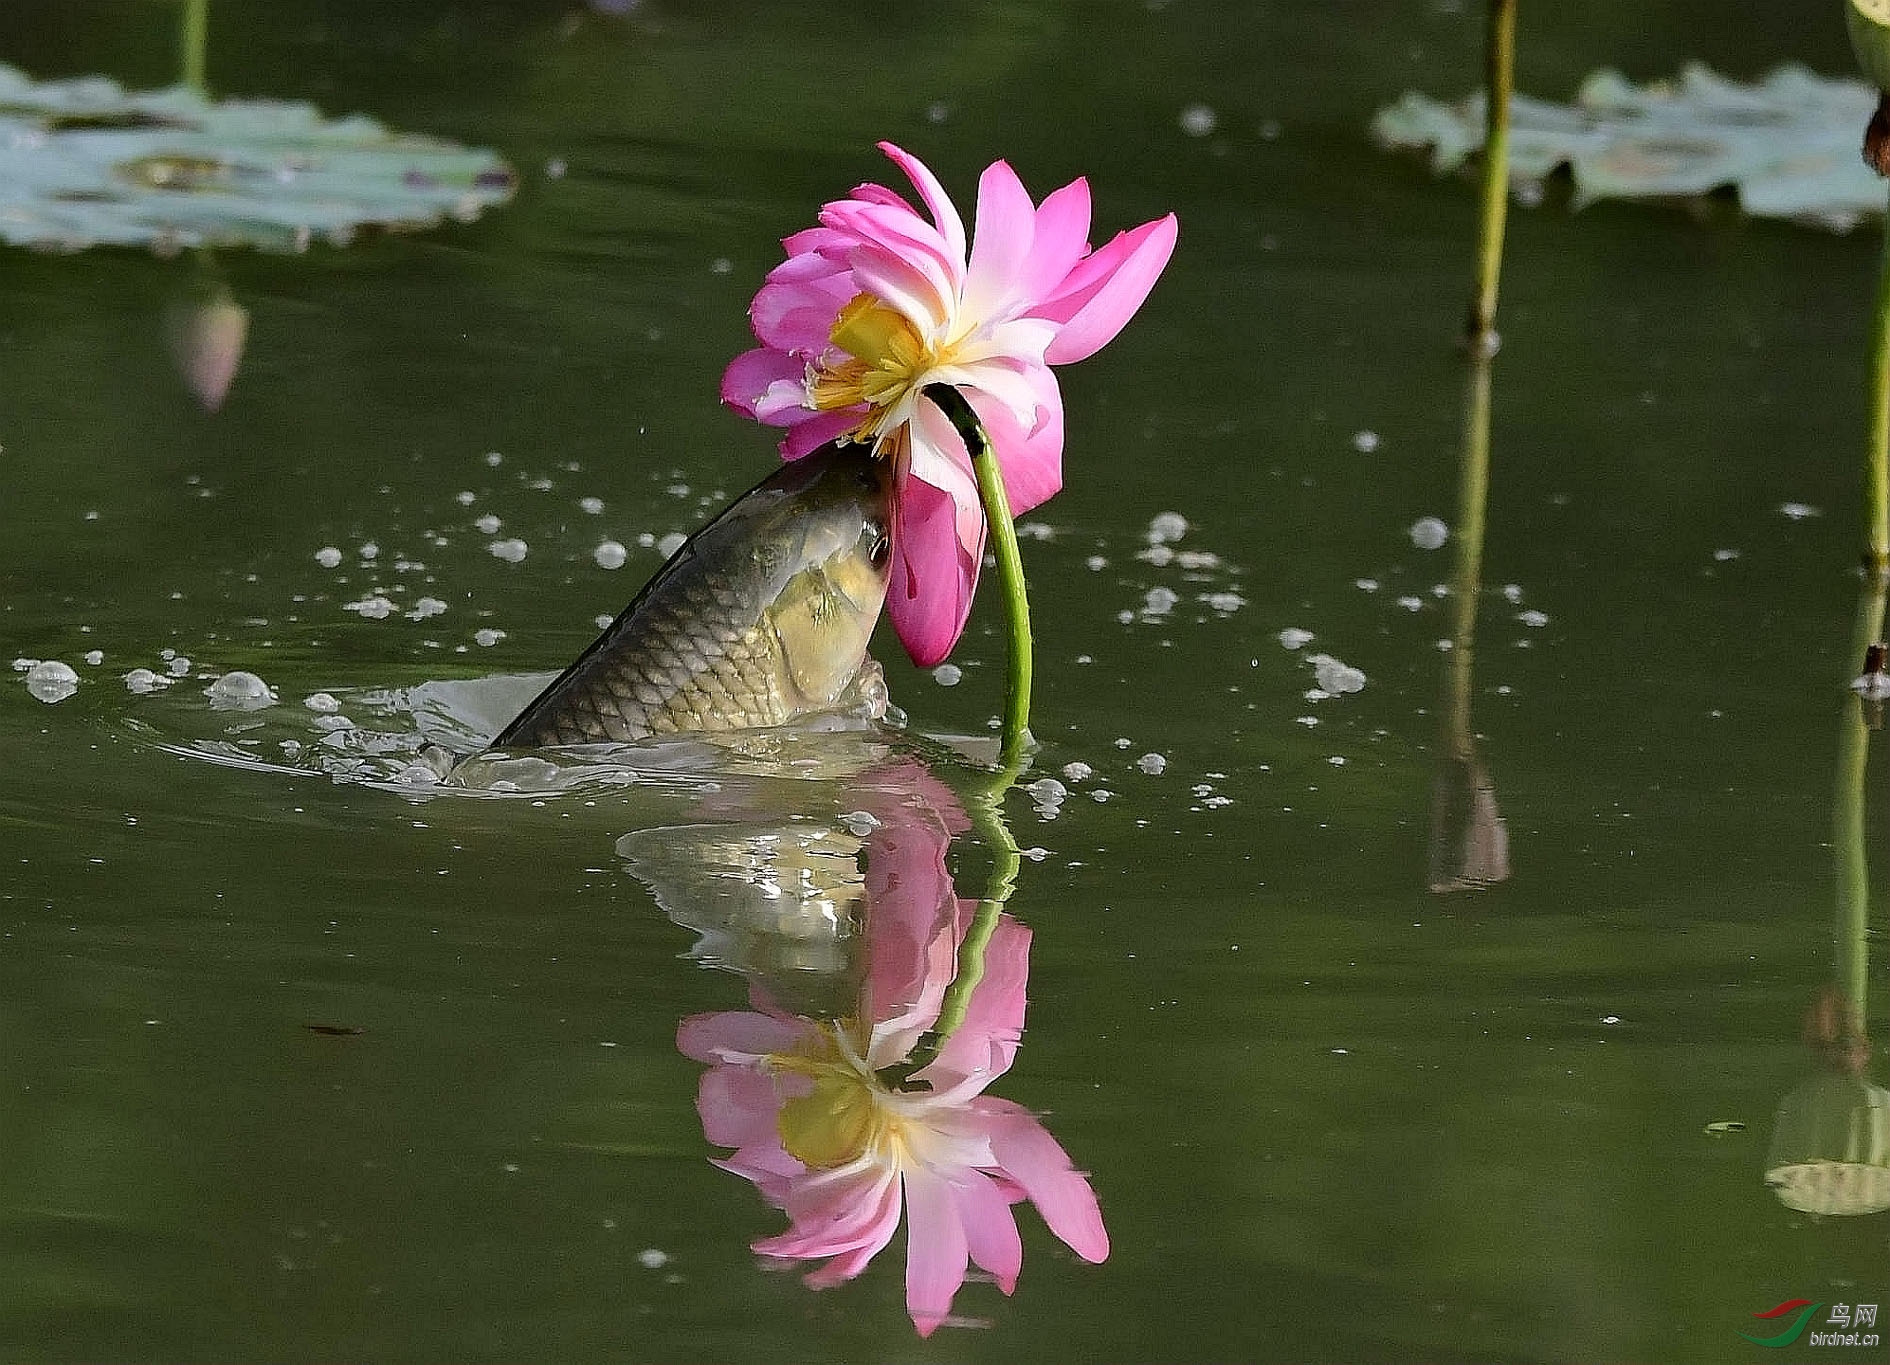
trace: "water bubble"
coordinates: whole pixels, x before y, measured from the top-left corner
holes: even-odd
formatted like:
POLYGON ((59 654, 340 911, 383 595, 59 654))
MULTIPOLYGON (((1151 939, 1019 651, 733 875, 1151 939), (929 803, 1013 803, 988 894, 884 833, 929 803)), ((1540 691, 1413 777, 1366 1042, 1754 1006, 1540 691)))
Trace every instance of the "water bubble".
POLYGON ((868 811, 861 810, 842 814, 837 817, 838 823, 857 838, 865 838, 880 827, 882 823, 878 818, 868 811))
POLYGON ((710 269, 713 274, 724 275, 731 273, 733 269, 733 263, 731 259, 726 257, 717 257, 710 263, 710 269))
POLYGON ((1105 803, 1112 798, 1113 792, 1105 788, 1097 788, 1092 790, 1090 794, 1092 799, 1098 803, 1105 803))
POLYGON ((203 690, 213 709, 226 710, 258 710, 274 705, 277 699, 274 691, 258 675, 237 669, 223 675, 203 690))
POLYGON ((932 670, 932 677, 940 686, 949 687, 955 686, 962 681, 963 674, 961 669, 957 666, 949 663, 939 665, 932 670))
POLYGON ((171 680, 148 669, 140 667, 129 671, 122 677, 127 689, 134 694, 146 694, 170 685, 171 680))
POLYGON ((1168 614, 1179 600, 1178 595, 1171 589, 1165 586, 1158 586, 1148 590, 1144 599, 1143 609, 1149 616, 1160 616, 1168 614))
POLYGON ((1032 797, 1036 812, 1042 819, 1049 820, 1057 818, 1061 805, 1068 793, 1063 783, 1054 778, 1044 777, 1026 785, 1023 790, 1032 797))
POLYGON ((325 546, 316 551, 314 557, 317 563, 322 567, 332 569, 338 567, 342 560, 342 552, 335 546, 325 546))
POLYGON ((1175 559, 1175 553, 1167 544, 1157 543, 1139 552, 1136 557, 1157 567, 1165 567, 1175 559))
POLYGON ((1363 689, 1367 680, 1363 672, 1327 654, 1315 654, 1307 660, 1314 666, 1318 686, 1329 694, 1336 696, 1357 692, 1363 689))
POLYGON ((678 532, 669 532, 656 541, 655 547, 660 555, 666 560, 675 554, 685 542, 688 537, 678 532))
POLYGON ((1137 761, 1137 767, 1144 773, 1150 775, 1159 775, 1164 772, 1167 766, 1167 759, 1162 754, 1152 752, 1142 755, 1137 761))
POLYGON ((1519 604, 1523 596, 1523 591, 1520 585, 1512 583, 1505 585, 1502 591, 1506 600, 1512 604, 1519 604))
POLYGON ((455 501, 464 506, 471 506, 476 500, 476 496, 471 490, 463 490, 455 494, 455 501))
POLYGON ((487 512, 475 519, 474 526, 481 534, 494 535, 501 529, 503 523, 500 517, 487 512))
POLYGON ((508 538, 488 543, 488 550, 494 556, 511 563, 517 563, 523 560, 528 552, 528 546, 524 540, 516 538, 508 538))
POLYGON ((91 666, 97 666, 102 664, 104 660, 104 654, 102 650, 95 650, 87 651, 83 656, 84 662, 91 666))
POLYGON ((1442 520, 1433 516, 1426 516, 1413 523, 1408 532, 1413 545, 1418 549, 1430 551, 1440 548, 1448 541, 1449 529, 1442 520))
POLYGON ((1364 592, 1377 592, 1381 586, 1378 580, 1367 577, 1362 577, 1355 580, 1355 587, 1364 592))
POLYGON ((365 619, 382 620, 394 615, 398 609, 395 603, 383 595, 373 594, 356 601, 344 604, 341 609, 358 613, 365 619))
POLYGON ((665 1252, 656 1248, 647 1248, 638 1253, 637 1258, 640 1264, 648 1269, 659 1269, 668 1263, 671 1257, 665 1252))
POLYGON ((1741 553, 1738 549, 1728 548, 1724 548, 1713 551, 1713 557, 1716 562, 1728 562, 1738 559, 1741 553))
POLYGON ((1194 103, 1185 107, 1181 112, 1178 119, 1179 125, 1188 136, 1200 138, 1210 135, 1218 125, 1218 118, 1214 110, 1204 103, 1194 103))
POLYGON ((1289 650, 1296 650, 1315 639, 1314 633, 1300 628, 1288 628, 1279 632, 1278 638, 1280 645, 1289 650))
POLYGON ((1080 761, 1074 761, 1064 765, 1062 770, 1064 777, 1073 782, 1080 782, 1089 778, 1093 772, 1092 766, 1080 761))
POLYGON ((180 678, 188 674, 193 663, 187 656, 175 655, 168 660, 168 670, 173 677, 180 678))
POLYGON ((1086 557, 1085 566, 1092 571, 1099 571, 1107 567, 1108 561, 1104 556, 1097 554, 1086 557))
POLYGON ((1412 595, 1406 595, 1396 599, 1397 605, 1409 611, 1415 612, 1420 610, 1425 606, 1423 599, 1412 595))
POLYGON ((1777 509, 1779 513, 1792 520, 1802 520, 1822 515, 1820 508, 1799 502, 1787 502, 1780 505, 1777 509))
POLYGON ((440 773, 424 762, 415 762, 404 767, 395 774, 393 780, 398 783, 415 786, 431 786, 439 784, 442 779, 440 773))
POLYGON ((599 614, 593 618, 593 623, 597 629, 602 630, 606 629, 614 623, 615 618, 608 614, 599 614))
POLYGON ((626 547, 616 540, 605 540, 593 549, 593 559, 600 568, 613 571, 622 568, 627 561, 628 556, 626 547))
POLYGON ((1551 620, 1544 612, 1531 609, 1517 614, 1516 619, 1523 624, 1533 627, 1545 626, 1551 620))
POLYGON ((1167 511, 1158 514, 1151 520, 1146 532, 1146 538, 1152 545, 1180 540, 1185 536, 1189 528, 1189 521, 1179 512, 1167 511))
POLYGON ((442 600, 429 596, 424 596, 416 601, 412 609, 405 613, 407 619, 418 621, 442 614, 448 610, 448 605, 442 600))
POLYGON ((304 698, 303 704, 308 710, 320 714, 332 714, 338 712, 341 704, 338 699, 328 692, 322 691, 311 694, 304 698))
POLYGON ((599 515, 605 510, 605 504, 602 499, 594 496, 586 496, 579 500, 580 509, 587 514, 594 515, 599 515))
POLYGON ((1380 446, 1381 439, 1377 432, 1369 430, 1360 430, 1353 437, 1353 444, 1356 450, 1362 453, 1372 453, 1380 446))
POLYGON ((484 458, 486 464, 490 467, 497 467, 503 463, 504 457, 502 453, 495 451, 487 453, 484 458))
POLYGON ((78 680, 76 672, 66 663, 56 660, 44 660, 36 663, 26 671, 24 680, 27 691, 35 698, 43 703, 52 704, 65 700, 77 692, 78 680))
POLYGON ((474 633, 474 642, 483 647, 490 647, 506 637, 506 632, 500 629, 488 628, 481 628, 474 633))

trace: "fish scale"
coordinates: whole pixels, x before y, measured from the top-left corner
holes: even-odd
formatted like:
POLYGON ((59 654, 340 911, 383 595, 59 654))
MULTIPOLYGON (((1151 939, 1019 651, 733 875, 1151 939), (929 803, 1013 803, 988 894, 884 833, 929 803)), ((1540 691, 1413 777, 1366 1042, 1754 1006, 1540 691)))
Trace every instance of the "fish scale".
POLYGON ((883 704, 878 670, 864 651, 885 596, 891 471, 860 446, 833 445, 785 467, 737 500, 683 545, 581 657, 492 741, 495 748, 517 748, 633 740, 686 731, 721 731, 786 724, 805 714, 861 700, 883 704))

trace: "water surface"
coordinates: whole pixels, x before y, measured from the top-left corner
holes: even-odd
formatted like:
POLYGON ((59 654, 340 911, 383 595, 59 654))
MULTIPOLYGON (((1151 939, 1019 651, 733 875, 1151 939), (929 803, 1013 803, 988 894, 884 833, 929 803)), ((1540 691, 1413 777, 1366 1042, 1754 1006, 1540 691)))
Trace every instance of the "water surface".
MULTIPOLYGON (((215 265, 250 316, 248 354, 220 413, 203 413, 169 366, 162 321, 193 265, 128 253, 0 256, 0 648, 77 667, 79 692, 54 706, 0 686, 0 1341, 12 1359, 1714 1360, 1775 1357, 1735 1336, 1782 1299, 1890 1303, 1885 1216, 1819 1219, 1785 1208, 1762 1181, 1775 1108, 1814 1068, 1800 1025, 1833 970, 1833 798, 1852 659, 1865 329, 1877 244, 1712 212, 1550 204, 1512 217, 1470 716, 1508 842, 1505 881, 1434 894, 1431 794, 1448 703, 1451 551, 1417 549, 1407 528, 1455 512, 1473 193, 1367 145, 1368 115, 1409 85, 1448 95, 1475 80, 1475 6, 973 4, 829 15, 722 5, 643 5, 621 20, 567 5, 323 3, 287 15, 227 5, 212 14, 210 80, 222 92, 302 98, 502 150, 521 173, 518 199, 473 225, 285 257, 220 252, 215 265), (1088 174, 1105 231, 1175 209, 1183 242, 1145 312, 1103 355, 1065 374, 1068 483, 1025 544, 1039 629, 1036 769, 1070 786, 1051 820, 1022 792, 1003 807, 1027 861, 1007 910, 1032 929, 1029 1030, 1001 1093, 1039 1112, 1098 1193, 1112 1254, 1083 1265, 1024 1210, 1025 1266, 1014 1298, 972 1282, 925 1342, 905 1314, 900 1238, 853 1284, 815 1294, 747 1249, 783 1224, 748 1184, 710 1165, 677 1021, 746 1004, 741 978, 706 966, 618 848, 626 834, 717 819, 691 781, 503 800, 429 799, 322 769, 309 693, 333 692, 362 729, 413 738, 418 723, 356 698, 559 668, 660 562, 655 540, 688 529, 772 467, 769 441, 713 401, 755 285, 819 202, 882 170, 879 137, 921 153, 962 197, 999 154, 1038 192, 1088 174), (214 712, 201 689, 236 668, 277 688, 277 709, 214 712), (1363 670, 1362 691, 1309 701, 1317 651, 1363 670), (168 691, 132 694, 127 670, 169 671, 168 650, 191 664, 168 691), (1160 513, 1188 522, 1165 564, 1148 539, 1160 513), (631 549, 614 573, 591 557, 607 537, 631 549)), ((1654 5, 1524 15, 1523 86, 1559 98, 1597 64, 1653 77, 1695 55, 1745 75, 1788 57, 1846 71, 1840 25, 1654 5)), ((0 57, 46 76, 104 70, 141 85, 173 74, 165 9, 15 0, 0 23, 0 57)), ((922 734, 982 735, 1002 704, 1002 622, 983 601, 947 688, 881 646, 895 698, 922 734)), ((960 894, 978 896, 992 857, 974 830, 953 847, 960 894)), ((1869 848, 1885 833, 1880 752, 1866 767, 1869 848)))

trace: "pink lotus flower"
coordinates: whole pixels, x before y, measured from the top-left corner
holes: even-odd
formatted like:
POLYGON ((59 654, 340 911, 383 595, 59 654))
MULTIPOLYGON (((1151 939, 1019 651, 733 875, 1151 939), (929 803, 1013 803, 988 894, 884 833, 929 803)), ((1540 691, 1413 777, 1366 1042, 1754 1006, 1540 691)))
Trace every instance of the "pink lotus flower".
POLYGON ((791 1219, 787 1231, 752 1244, 757 1254, 785 1261, 826 1260, 806 1281, 819 1289, 856 1277, 907 1221, 907 1306, 918 1332, 928 1336, 945 1317, 972 1261, 991 1274, 1005 1294, 1013 1292, 1023 1253, 1011 1205, 1029 1198, 1054 1233, 1086 1261, 1105 1259, 1109 1246, 1094 1193, 1038 1119, 1019 1105, 982 1092, 1012 1064, 1023 1025, 1030 931, 1008 915, 1001 916, 985 948, 985 971, 959 1024, 931 1061, 895 1088, 880 1073, 904 1062, 936 1020, 976 903, 956 898, 943 862, 950 821, 929 809, 906 806, 886 810, 868 845, 867 968, 856 1017, 828 1023, 788 1016, 757 993, 756 1010, 698 1015, 679 1026, 679 1050, 711 1067, 701 1081, 697 1106, 709 1141, 737 1149, 717 1164, 748 1179, 791 1219))
POLYGON ((839 438, 869 443, 897 464, 888 609, 901 641, 921 667, 942 661, 963 631, 981 562, 985 525, 969 457, 950 421, 922 392, 935 383, 957 387, 977 413, 996 450, 1013 513, 1026 513, 1061 487, 1062 405, 1052 366, 1082 360, 1111 340, 1141 305, 1172 253, 1178 227, 1172 214, 1119 235, 1098 251, 1089 248, 1090 198, 1081 178, 1034 204, 1010 166, 998 160, 982 173, 971 253, 961 218, 934 175, 914 157, 884 142, 880 147, 907 175, 930 213, 929 221, 889 188, 869 184, 822 208, 819 225, 784 240, 789 259, 771 273, 750 308, 754 332, 763 345, 734 359, 723 376, 722 399, 750 417, 789 429, 780 449, 791 460, 839 438))

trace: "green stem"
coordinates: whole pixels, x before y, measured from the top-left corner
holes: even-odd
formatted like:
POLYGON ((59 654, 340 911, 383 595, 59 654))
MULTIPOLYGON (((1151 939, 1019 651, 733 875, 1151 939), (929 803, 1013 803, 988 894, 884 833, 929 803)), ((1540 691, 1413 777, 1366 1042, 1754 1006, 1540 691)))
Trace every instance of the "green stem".
POLYGON ((1000 588, 1005 602, 1009 634, 1008 678, 1001 761, 1007 767, 1027 751, 1032 743, 1028 728, 1033 665, 1032 642, 1026 584, 1012 517, 996 455, 972 408, 957 390, 946 385, 934 385, 924 392, 947 415, 963 440, 970 455, 999 572, 1000 588))
POLYGON ((1453 758, 1468 759, 1471 746, 1470 687, 1476 622, 1480 595, 1480 570, 1484 539, 1490 460, 1491 357, 1485 352, 1473 353, 1466 386, 1456 519, 1451 532, 1455 547, 1455 564, 1452 581, 1452 646, 1448 668, 1449 690, 1447 717, 1449 749, 1453 758))
POLYGON ((1883 231, 1883 248, 1871 338, 1869 389, 1869 441, 1866 481, 1867 540, 1865 555, 1866 570, 1875 577, 1890 574, 1890 220, 1883 231))
MULTIPOLYGON (((1870 732, 1863 697, 1846 697, 1841 733, 1835 798, 1833 842, 1837 887, 1834 948, 1836 974, 1860 1027, 1865 1017, 1868 955, 1869 878, 1866 845, 1866 778, 1870 732)), ((1886 586, 1883 578, 1868 574, 1860 591, 1848 665, 1857 669, 1870 645, 1881 640, 1886 608, 1886 586)))
POLYGON ((1495 321, 1508 197, 1508 163, 1509 121, 1514 68, 1514 43, 1517 0, 1487 0, 1486 59, 1486 126, 1483 157, 1479 230, 1479 246, 1475 290, 1467 323, 1467 337, 1474 351, 1492 353, 1496 345, 1495 321))
POLYGON ((958 949, 956 973, 945 994, 933 1032, 941 1045, 964 1021, 972 994, 984 976, 986 947, 1008 899, 1012 896, 1023 857, 1002 813, 1002 799, 1022 770, 1022 753, 1006 759, 995 777, 967 800, 967 812, 982 841, 990 849, 994 862, 983 900, 958 949))
POLYGON ((206 65, 208 0, 183 0, 181 35, 181 84, 200 93, 206 93, 206 65))

